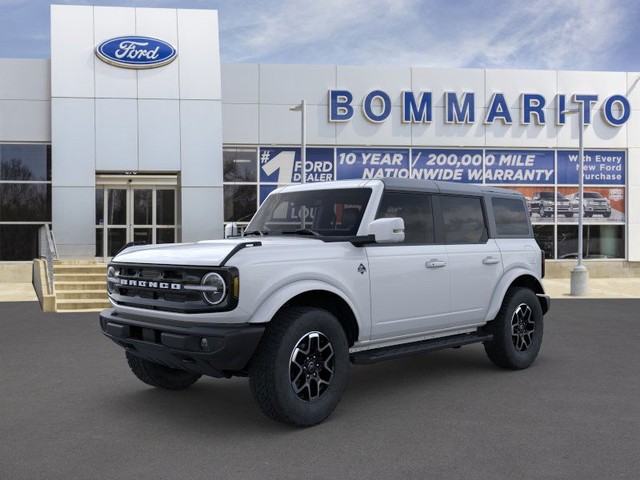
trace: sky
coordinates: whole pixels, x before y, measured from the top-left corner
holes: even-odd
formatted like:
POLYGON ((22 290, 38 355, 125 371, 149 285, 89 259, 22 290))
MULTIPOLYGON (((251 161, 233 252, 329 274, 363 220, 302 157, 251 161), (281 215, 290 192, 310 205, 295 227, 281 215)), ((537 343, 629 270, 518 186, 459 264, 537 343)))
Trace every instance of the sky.
MULTIPOLYGON (((217 1, 195 0, 174 1, 162 0, 58 1, 63 4, 215 9, 219 10, 221 62, 309 64, 388 65, 443 67, 573 70, 640 71, 640 0, 634 0, 374 0, 317 0, 313 1, 229 0, 217 1)), ((49 37, 49 0, 0 0, 0 58, 50 58, 49 37)))

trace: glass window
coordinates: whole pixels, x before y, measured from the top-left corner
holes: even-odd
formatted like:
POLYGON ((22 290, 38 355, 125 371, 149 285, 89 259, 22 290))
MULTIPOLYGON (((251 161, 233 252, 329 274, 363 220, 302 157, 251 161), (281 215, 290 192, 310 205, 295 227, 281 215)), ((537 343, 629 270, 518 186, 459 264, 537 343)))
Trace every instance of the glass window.
POLYGON ((321 235, 332 236, 347 236, 356 234, 363 214, 371 194, 371 190, 363 188, 355 189, 333 189, 291 192, 287 192, 269 196, 245 231, 258 231, 272 235, 277 235, 287 231, 293 231, 301 229, 310 229, 321 235))
MULTIPOLYGON (((104 188, 96 188, 95 199, 96 197, 96 210, 95 214, 96 220, 96 225, 104 225, 104 188)), ((99 255, 102 256, 102 254, 99 255)))
POLYGON ((121 248, 127 243, 126 234, 126 228, 109 228, 107 232, 108 256, 112 257, 116 255, 121 248))
POLYGON ((257 148, 247 148, 225 147, 223 150, 223 173, 225 182, 257 182, 257 148))
POLYGON ((107 194, 108 197, 107 202, 108 207, 107 216, 108 216, 107 220, 109 225, 126 225, 126 212, 127 200, 126 202, 127 193, 126 189, 108 189, 107 194))
POLYGON ((487 232, 480 198, 450 195, 442 195, 440 200, 445 230, 445 240, 447 244, 464 244, 483 243, 487 237, 487 232))
MULTIPOLYGON (((600 259, 623 258, 625 254, 624 229, 624 225, 583 225, 583 258, 588 259, 600 259)), ((558 225, 558 259, 575 259, 578 255, 578 227, 574 225, 558 225)))
POLYGON ((102 257, 103 255, 103 228, 96 228, 96 257, 102 257))
POLYGON ((249 222, 256 211, 257 199, 257 187, 254 185, 224 185, 224 221, 227 222, 233 221, 238 222, 249 222))
POLYGON ((527 209, 524 202, 518 198, 504 198, 492 197, 493 212, 495 217, 497 233, 499 235, 508 235, 529 236, 529 217, 527 209))
POLYGON ((175 228, 156 228, 156 244, 169 243, 175 243, 175 228))
POLYGON ((434 243, 434 230, 432 209, 431 202, 431 196, 427 194, 423 194, 392 192, 385 192, 380 205, 376 218, 389 218, 398 217, 403 218, 405 227, 405 239, 403 243, 412 244, 430 244, 434 243))
POLYGON ((133 228, 133 237, 132 241, 136 242, 140 242, 146 244, 153 244, 153 228, 133 228))
POLYGON ((555 259, 554 237, 555 238, 553 225, 534 225, 533 228, 534 233, 534 237, 539 246, 545 253, 545 259, 555 259))
POLYGON ((175 190, 162 189, 156 191, 156 225, 175 225, 175 190))
POLYGON ((41 225, 0 225, 0 261, 29 261, 38 256, 38 231, 41 225))
POLYGON ((0 180, 19 181, 51 181, 51 147, 47 145, 13 144, 0 145, 0 180))
POLYGON ((153 190, 149 189, 133 189, 133 208, 134 224, 139 225, 150 225, 153 223, 152 212, 152 198, 153 190))
POLYGON ((0 221, 5 222, 9 221, 18 222, 47 222, 51 221, 51 184, 23 183, 2 183, 0 186, 0 221))

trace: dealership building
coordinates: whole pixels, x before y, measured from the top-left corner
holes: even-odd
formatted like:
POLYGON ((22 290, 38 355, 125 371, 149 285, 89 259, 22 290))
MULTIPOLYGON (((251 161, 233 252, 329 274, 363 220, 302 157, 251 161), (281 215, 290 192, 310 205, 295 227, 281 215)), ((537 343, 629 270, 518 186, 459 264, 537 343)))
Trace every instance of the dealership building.
POLYGON ((577 253, 578 136, 581 110, 584 123, 585 169, 585 258, 610 266, 611 276, 627 275, 640 260, 640 73, 427 68, 386 66, 220 64, 217 11, 55 5, 51 7, 51 59, 0 59, 0 268, 39 256, 39 231, 44 224, 51 227, 60 259, 108 260, 127 242, 167 243, 222 238, 225 223, 246 224, 265 197, 279 185, 306 182, 389 177, 448 180, 518 189, 527 197, 537 240, 550 260, 572 259, 577 253), (306 160, 304 170, 301 164, 303 136, 306 160))

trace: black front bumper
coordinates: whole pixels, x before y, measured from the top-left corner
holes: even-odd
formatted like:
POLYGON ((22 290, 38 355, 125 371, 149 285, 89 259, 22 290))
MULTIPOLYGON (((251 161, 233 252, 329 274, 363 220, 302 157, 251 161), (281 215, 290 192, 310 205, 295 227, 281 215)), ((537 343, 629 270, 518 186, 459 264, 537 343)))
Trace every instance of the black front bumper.
POLYGON ((265 325, 252 325, 248 324, 219 326, 188 322, 169 322, 164 320, 150 321, 147 317, 119 314, 112 308, 100 312, 100 326, 105 335, 130 353, 145 359, 168 367, 186 370, 214 377, 222 377, 241 372, 245 369, 259 342, 265 329, 265 325))

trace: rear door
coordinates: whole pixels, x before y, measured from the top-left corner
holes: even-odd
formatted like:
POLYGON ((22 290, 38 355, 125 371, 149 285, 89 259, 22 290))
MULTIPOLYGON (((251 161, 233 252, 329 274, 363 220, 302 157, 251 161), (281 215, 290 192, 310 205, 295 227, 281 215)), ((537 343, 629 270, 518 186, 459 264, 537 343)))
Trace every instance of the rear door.
POLYGON ((366 247, 369 261, 371 289, 372 327, 371 341, 401 337, 409 337, 447 326, 449 319, 449 266, 445 245, 435 243, 435 235, 431 194, 422 193, 390 192, 385 192, 376 218, 402 217, 405 223, 405 240, 402 244, 380 245, 374 244, 366 247))
POLYGON ((487 314, 491 298, 503 271, 502 257, 495 239, 489 239, 483 198, 479 196, 447 195, 439 195, 437 204, 441 217, 450 269, 450 306, 451 310, 450 325, 455 328, 482 322, 487 314))

